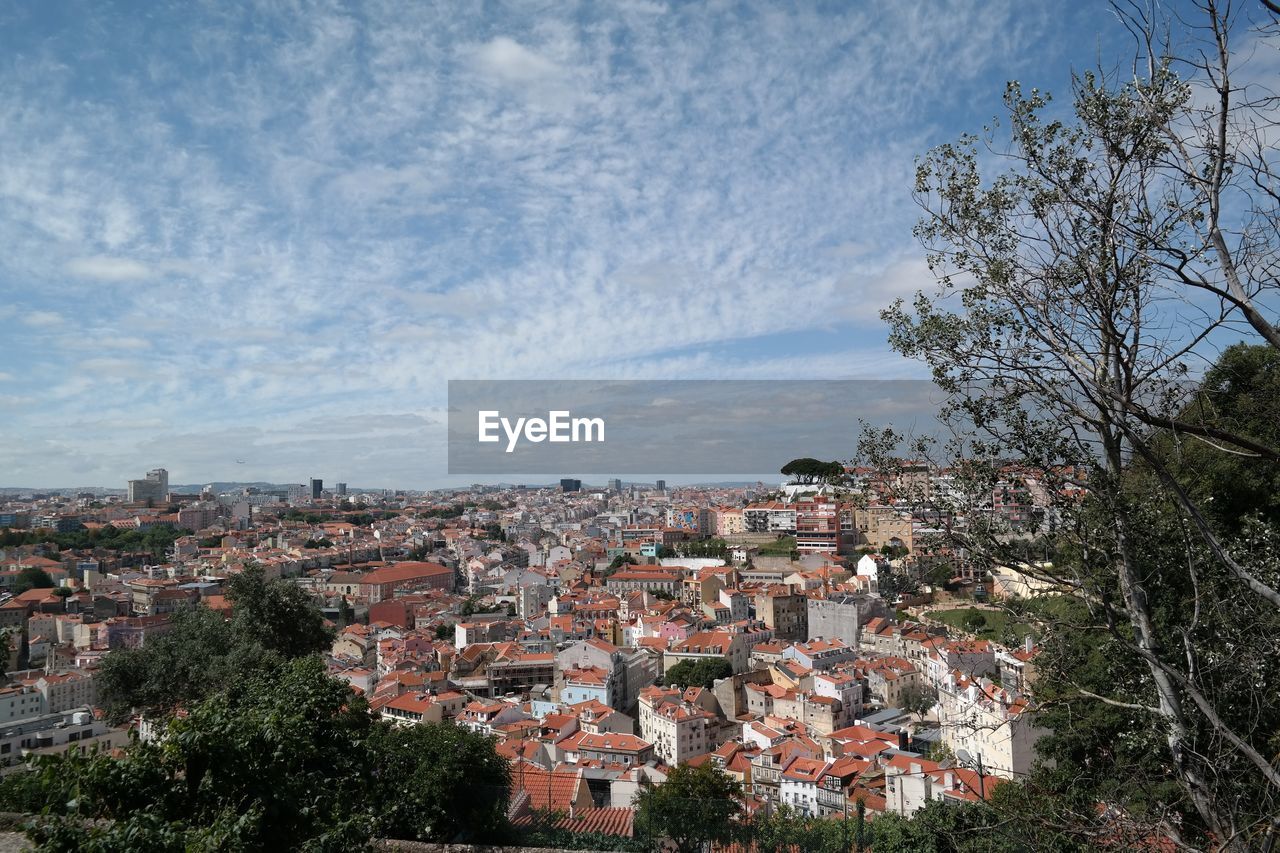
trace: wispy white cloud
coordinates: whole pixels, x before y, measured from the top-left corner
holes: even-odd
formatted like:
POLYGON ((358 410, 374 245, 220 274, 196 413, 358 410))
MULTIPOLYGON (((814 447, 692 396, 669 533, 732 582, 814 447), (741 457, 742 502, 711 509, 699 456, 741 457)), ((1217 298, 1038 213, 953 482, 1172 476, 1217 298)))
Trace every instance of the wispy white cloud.
MULTIPOLYGON (((153 270, 145 264, 126 258, 103 256, 73 258, 66 265, 67 271, 73 275, 83 278, 111 282, 135 281, 150 278, 153 274, 153 270)), ((114 235, 104 234, 103 238, 104 242, 111 242, 114 235)))
POLYGON ((22 322, 29 327, 40 329, 54 327, 63 325, 65 321, 62 315, 56 312, 48 311, 30 311, 22 317, 22 322))

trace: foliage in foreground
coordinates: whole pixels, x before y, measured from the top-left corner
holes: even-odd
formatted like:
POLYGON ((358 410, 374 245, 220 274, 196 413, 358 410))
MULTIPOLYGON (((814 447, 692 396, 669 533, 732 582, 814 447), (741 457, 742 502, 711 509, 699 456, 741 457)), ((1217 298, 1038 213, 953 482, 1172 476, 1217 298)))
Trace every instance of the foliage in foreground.
POLYGON ((273 676, 251 678, 195 705, 186 716, 173 719, 159 744, 136 743, 121 756, 70 754, 40 757, 34 770, 0 780, 0 809, 48 815, 55 819, 33 830, 33 837, 47 850, 192 849, 358 849, 377 836, 437 841, 492 839, 504 830, 509 770, 488 739, 449 724, 394 727, 376 720, 345 683, 329 676, 322 661, 315 656, 287 662, 273 676), (83 818, 105 818, 103 826, 85 826, 83 818))
POLYGON ((266 581, 262 568, 251 565, 227 582, 227 597, 233 608, 230 621, 219 612, 201 607, 176 613, 169 632, 149 639, 142 648, 117 650, 105 657, 98 677, 101 702, 111 720, 124 720, 136 710, 163 717, 182 705, 208 697, 249 677, 273 673, 289 659, 328 650, 334 636, 308 594, 297 585, 281 580, 266 581))

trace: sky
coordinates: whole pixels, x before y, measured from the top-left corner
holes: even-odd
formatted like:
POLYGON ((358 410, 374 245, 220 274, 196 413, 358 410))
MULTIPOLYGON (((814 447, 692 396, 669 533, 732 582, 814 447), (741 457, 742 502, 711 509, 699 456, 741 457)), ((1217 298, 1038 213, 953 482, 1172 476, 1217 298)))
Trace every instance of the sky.
POLYGON ((163 465, 175 484, 237 479, 300 483, 312 476, 370 486, 428 488, 455 483, 444 472, 447 379, 807 379, 923 377, 922 369, 890 352, 879 309, 933 282, 910 230, 920 213, 911 196, 915 157, 995 118, 1007 79, 1063 92, 1071 71, 1123 53, 1126 36, 1102 2, 759 3, 623 1, 601 3, 64 2, 0 4, 0 486, 114 486, 163 465))

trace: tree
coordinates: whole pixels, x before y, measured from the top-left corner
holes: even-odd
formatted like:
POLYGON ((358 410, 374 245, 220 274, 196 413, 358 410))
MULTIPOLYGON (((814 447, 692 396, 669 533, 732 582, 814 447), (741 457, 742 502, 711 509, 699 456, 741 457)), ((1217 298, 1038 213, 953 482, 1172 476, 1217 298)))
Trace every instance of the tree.
POLYGON ((0 680, 7 680, 8 669, 13 648, 13 635, 11 631, 4 631, 0 633, 0 680))
POLYGON ((473 842, 492 838, 504 828, 510 781, 510 765, 494 751, 493 740, 451 723, 377 728, 367 743, 373 762, 373 793, 371 799, 379 816, 379 830, 388 837, 441 842, 473 842))
POLYGON ((981 632, 987 625, 987 618, 981 611, 971 608, 965 615, 963 619, 963 625, 965 630, 975 634, 981 632))
POLYGON ((123 720, 136 710, 165 716, 180 706, 209 697, 236 682, 277 671, 288 659, 316 654, 331 647, 333 633, 306 592, 286 580, 266 580, 260 567, 251 566, 228 582, 227 594, 233 606, 233 617, 228 621, 221 613, 201 607, 174 613, 170 631, 151 638, 140 648, 115 650, 104 658, 99 673, 100 697, 111 719, 123 720))
POLYGON ((728 659, 721 657, 708 657, 697 659, 686 659, 679 662, 666 671, 664 678, 665 684, 686 687, 701 687, 709 689, 713 686, 715 681, 733 676, 733 667, 728 659))
POLYGON ((0 787, 0 799, 8 808, 31 809, 34 800, 44 799, 36 811, 68 812, 75 817, 34 833, 50 849, 134 849, 141 843, 130 838, 165 839, 159 849, 206 849, 212 846, 234 849, 338 849, 362 846, 376 825, 365 793, 367 760, 363 742, 375 725, 365 706, 343 682, 328 676, 323 661, 316 657, 291 662, 268 677, 246 678, 192 707, 186 716, 170 720, 162 745, 136 743, 119 759, 105 752, 48 756, 36 770, 0 787), (82 822, 80 818, 104 818, 112 822, 101 828, 82 822))
POLYGON ((20 569, 14 580, 12 589, 15 594, 20 594, 31 589, 55 588, 55 583, 51 576, 44 570, 36 567, 25 567, 20 569))
MULTIPOLYGON (((1280 217, 1272 140, 1277 125, 1270 95, 1237 82, 1231 43, 1248 23, 1239 9, 1204 0, 1202 24, 1188 31, 1151 18, 1139 3, 1117 9, 1140 46, 1131 76, 1088 71, 1075 77, 1071 118, 1048 116, 1049 96, 1009 84, 1007 146, 990 152, 1010 168, 991 178, 974 136, 934 149, 920 161, 916 189, 925 214, 917 230, 939 279, 938 291, 885 311, 894 349, 929 364, 935 382, 951 396, 943 413, 951 438, 907 443, 893 431, 865 436, 864 454, 891 467, 894 447, 954 468, 957 492, 925 499, 936 518, 965 520, 944 533, 981 568, 1002 564, 1068 591, 1078 604, 1069 618, 1048 613, 1038 692, 1056 732, 1044 746, 1059 768, 1042 770, 1036 780, 1059 795, 1052 819, 1062 830, 1097 839, 1100 801, 1174 843, 1238 849, 1271 847, 1280 832, 1280 771, 1271 759, 1280 745, 1280 711, 1258 691, 1280 681, 1275 645, 1280 639, 1280 537, 1264 496, 1280 458, 1272 397, 1261 391, 1280 343, 1274 312, 1280 217), (1055 539, 1053 562, 1040 559, 990 509, 991 495, 1012 469, 1037 480, 1055 539), (1226 473, 1244 462, 1258 477, 1243 490, 1218 475, 1197 481, 1187 457, 1226 473), (1244 333, 1256 347, 1219 354, 1214 341, 1244 333), (1208 509, 1234 492, 1239 503, 1229 514, 1208 509), (1218 368, 1189 383, 1216 356, 1218 368)), ((1274 48, 1275 16, 1250 34, 1252 51, 1274 48)))
POLYGON ((807 817, 784 804, 776 808, 757 812, 742 828, 743 845, 760 853, 790 853, 799 849, 810 853, 845 853, 856 836, 856 828, 851 822, 807 817))
POLYGON ((636 832, 643 832, 651 838, 664 837, 669 839, 679 853, 698 853, 709 843, 727 843, 733 839, 743 807, 743 795, 739 784, 709 763, 695 767, 680 765, 675 767, 662 785, 644 788, 637 796, 636 832))
POLYGON ((635 557, 629 554, 619 554, 613 558, 603 573, 602 577, 607 578, 627 565, 636 565, 637 561, 635 557))
POLYGON ((202 607, 174 612, 169 632, 152 637, 140 648, 114 650, 103 659, 98 673, 100 700, 110 720, 123 721, 136 711, 163 716, 190 702, 204 699, 235 680, 266 671, 273 671, 284 661, 280 656, 269 652, 257 644, 242 642, 222 614, 202 607))
POLYGON ((891 602, 902 596, 915 595, 919 589, 919 584, 904 571, 897 570, 887 564, 883 564, 877 570, 877 589, 881 597, 891 602))
POLYGON ((932 710, 937 703, 937 694, 933 689, 925 686, 916 686, 905 689, 900 695, 899 707, 903 710, 916 715, 919 722, 932 710))
POLYGON ((843 465, 838 461, 826 462, 806 457, 792 460, 784 465, 781 469, 782 474, 792 478, 795 483, 805 484, 824 483, 833 484, 841 481, 845 473, 843 465))
POLYGON ((490 739, 450 724, 398 728, 377 720, 345 682, 329 676, 322 658, 312 656, 287 662, 272 673, 238 680, 210 697, 190 705, 188 714, 169 721, 161 744, 134 743, 119 758, 107 752, 70 752, 39 757, 34 770, 12 774, 0 779, 0 808, 49 816, 30 830, 45 850, 311 849, 336 851, 365 848, 374 836, 438 842, 499 840, 504 834, 509 770, 490 739))
POLYGON ((327 626, 323 616, 309 594, 296 584, 281 580, 268 581, 262 568, 255 564, 248 564, 239 575, 233 575, 227 583, 226 594, 232 605, 232 628, 236 633, 288 658, 303 656, 327 650, 333 643, 334 630, 327 626))

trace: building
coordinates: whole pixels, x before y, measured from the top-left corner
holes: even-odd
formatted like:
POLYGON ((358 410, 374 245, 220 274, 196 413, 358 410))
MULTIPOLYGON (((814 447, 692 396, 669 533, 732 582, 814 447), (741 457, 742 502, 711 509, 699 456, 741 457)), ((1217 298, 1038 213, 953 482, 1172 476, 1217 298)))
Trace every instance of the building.
POLYGON ((526 693, 535 687, 552 685, 555 679, 556 659, 552 653, 527 652, 514 643, 477 643, 468 646, 453 659, 449 680, 460 689, 477 696, 498 697, 513 693, 526 693))
POLYGON ((106 735, 109 730, 105 722, 95 719, 88 705, 56 713, 37 715, 0 726, 0 764, 13 765, 19 763, 33 750, 49 750, 85 742, 106 735))
POLYGON ((338 572, 329 577, 325 584, 325 590, 331 593, 362 596, 369 604, 376 604, 393 597, 397 591, 417 591, 429 589, 452 591, 455 581, 454 569, 436 563, 409 561, 386 566, 367 572, 338 572))
POLYGON ((740 535, 746 531, 743 511, 739 508, 720 508, 714 512, 714 522, 715 534, 720 537, 727 537, 740 535))
POLYGON ((933 800, 955 803, 969 803, 989 798, 991 793, 1003 780, 998 777, 987 776, 970 769, 956 766, 946 767, 919 757, 899 753, 884 763, 884 783, 883 792, 886 799, 886 811, 909 817, 933 800))
POLYGON ((34 687, 23 685, 0 688, 0 725, 19 720, 40 716, 48 712, 46 700, 43 694, 34 687))
POLYGON ((883 599, 877 596, 837 593, 826 599, 807 599, 807 638, 821 637, 841 640, 847 645, 856 647, 859 643, 860 627, 872 618, 888 616, 888 609, 883 599))
POLYGON ((654 758, 654 746, 636 735, 608 733, 593 734, 583 732, 578 737, 574 749, 573 764, 585 760, 630 767, 646 764, 654 758))
POLYGON ((740 633, 730 633, 726 631, 699 631, 676 643, 664 653, 664 672, 684 660, 697 661, 710 658, 724 658, 730 662, 734 674, 746 672, 749 668, 749 657, 750 651, 747 636, 740 633))
POLYGON ((620 493, 622 490, 622 481, 616 478, 609 480, 608 485, 609 491, 615 493, 620 493))
POLYGON ((857 647, 846 644, 838 639, 816 638, 808 642, 794 644, 783 650, 783 660, 794 660, 807 669, 823 671, 831 669, 842 663, 854 660, 858 655, 857 647))
POLYGON ((651 686, 640 694, 640 723, 641 739, 653 745, 655 754, 667 763, 674 766, 713 751, 716 716, 699 703, 703 694, 710 695, 707 691, 697 690, 682 691, 651 686))
POLYGON ((794 504, 796 549, 801 555, 811 553, 836 554, 840 551, 842 544, 838 506, 835 499, 816 497, 811 499, 798 501, 794 504))
POLYGON ((215 506, 191 506, 180 509, 178 515, 178 526, 196 531, 212 526, 220 518, 220 509, 215 506))
POLYGON ((776 638, 786 640, 803 640, 808 638, 808 598, 802 594, 794 593, 789 587, 777 585, 760 589, 755 598, 756 618, 764 622, 767 627, 773 631, 776 638))
POLYGON ((560 488, 563 493, 581 492, 582 484, 581 479, 567 478, 560 479, 560 488))
POLYGON ((775 501, 748 505, 743 511, 746 532, 759 533, 790 534, 796 533, 797 511, 794 506, 775 501))
POLYGON ((595 701, 613 708, 616 691, 612 672, 601 667, 588 666, 569 668, 562 672, 563 686, 561 692, 561 701, 566 704, 577 704, 582 702, 595 701))
POLYGON ((166 469, 158 468, 147 472, 144 479, 127 481, 127 500, 131 503, 156 503, 163 502, 167 497, 169 489, 168 473, 166 469))
POLYGON ((615 572, 606 579, 606 588, 612 594, 617 595, 639 591, 658 592, 675 598, 680 595, 683 583, 682 574, 679 570, 645 569, 615 572))
POLYGON ((817 812, 817 802, 818 782, 828 765, 823 759, 799 757, 793 760, 780 774, 779 796, 781 803, 795 810, 800 816, 807 817, 814 816, 817 812))
POLYGON ((651 684, 657 675, 655 664, 646 652, 621 648, 598 638, 575 641, 556 653, 556 664, 563 674, 561 700, 567 704, 577 704, 595 699, 603 706, 615 709, 626 709, 633 706, 642 688, 651 684))
MULTIPOLYGON (((425 723, 441 723, 444 718, 445 707, 432 693, 418 692, 406 692, 385 703, 380 710, 381 718, 399 725, 411 725, 425 723)), ((461 700, 461 694, 455 694, 461 700)))
POLYGON ((1035 743, 1049 731, 1035 724, 1034 713, 1026 697, 994 685, 985 679, 971 680, 952 674, 939 690, 937 712, 942 740, 962 762, 975 766, 981 765, 984 773, 1007 778, 1025 778, 1031 771, 1035 757, 1035 743))
POLYGON ((343 482, 337 482, 336 485, 336 494, 340 497, 345 497, 348 492, 348 487, 347 483, 343 482))
POLYGON ((310 495, 312 500, 318 500, 322 497, 323 491, 323 479, 313 478, 310 481, 310 495))

